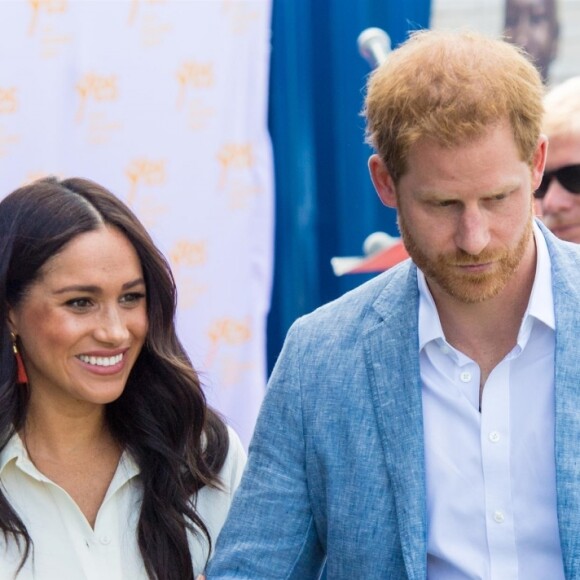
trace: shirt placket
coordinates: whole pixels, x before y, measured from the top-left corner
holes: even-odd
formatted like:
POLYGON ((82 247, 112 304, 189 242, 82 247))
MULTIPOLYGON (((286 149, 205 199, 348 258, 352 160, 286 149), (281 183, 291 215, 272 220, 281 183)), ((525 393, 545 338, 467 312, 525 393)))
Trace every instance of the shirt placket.
POLYGON ((509 386, 510 364, 508 356, 490 374, 483 390, 482 401, 480 441, 484 482, 486 515, 485 519, 491 569, 491 580, 518 580, 518 567, 515 534, 513 505, 511 494, 510 437, 510 391, 509 386))
POLYGON ((107 580, 122 580, 122 571, 119 529, 117 502, 115 497, 110 497, 102 505, 95 525, 90 546, 90 550, 95 557, 93 567, 97 572, 99 578, 107 578, 107 580))

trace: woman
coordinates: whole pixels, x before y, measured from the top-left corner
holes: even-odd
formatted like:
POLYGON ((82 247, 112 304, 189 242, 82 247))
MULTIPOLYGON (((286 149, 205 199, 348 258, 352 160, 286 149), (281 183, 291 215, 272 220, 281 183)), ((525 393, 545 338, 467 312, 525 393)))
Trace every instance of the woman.
POLYGON ((238 438, 206 404, 197 375, 176 335, 174 324, 176 289, 169 266, 131 210, 101 186, 87 180, 45 178, 17 190, 0 202, 0 322, 2 329, 0 375, 0 549, 0 579, 78 580, 83 578, 112 580, 123 579, 187 580, 202 572, 226 515, 245 460, 238 438))

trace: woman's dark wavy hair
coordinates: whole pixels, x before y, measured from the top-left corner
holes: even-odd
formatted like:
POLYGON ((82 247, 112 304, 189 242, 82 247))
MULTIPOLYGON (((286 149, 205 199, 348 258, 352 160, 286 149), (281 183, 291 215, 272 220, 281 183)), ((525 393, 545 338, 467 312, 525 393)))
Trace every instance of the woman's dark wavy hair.
MULTIPOLYGON (((176 287, 169 265, 131 210, 102 186, 85 179, 73 178, 60 181, 53 177, 42 179, 16 190, 0 202, 0 449, 4 448, 11 436, 22 428, 26 419, 29 397, 28 388, 16 384, 16 370, 7 318, 9 307, 17 305, 33 282, 39 278, 42 266, 78 235, 101 228, 105 224, 121 231, 133 245, 140 259, 146 285, 149 328, 145 343, 120 398, 106 406, 106 418, 113 435, 134 457, 139 466, 143 497, 138 526, 138 543, 148 576, 156 580, 187 580, 195 578, 187 538, 187 529, 206 537, 211 551, 211 541, 208 530, 196 511, 192 499, 203 486, 220 487, 218 475, 228 450, 227 430, 221 419, 207 406, 198 377, 176 335, 174 320, 176 304, 176 287)), ((11 535, 23 551, 21 567, 29 556, 33 542, 24 524, 0 489, 0 529, 6 538, 11 535)))

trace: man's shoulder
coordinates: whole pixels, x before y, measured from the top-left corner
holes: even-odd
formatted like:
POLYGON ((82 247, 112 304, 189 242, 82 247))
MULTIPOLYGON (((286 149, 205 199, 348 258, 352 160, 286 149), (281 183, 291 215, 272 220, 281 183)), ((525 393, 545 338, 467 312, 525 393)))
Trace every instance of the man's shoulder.
POLYGON ((553 249, 552 256, 557 258, 557 260, 569 260, 575 263, 580 262, 580 244, 563 240, 556 237, 552 242, 548 242, 548 247, 552 246, 553 249))
POLYGON ((555 283, 557 284, 559 278, 558 275, 562 274, 568 279, 578 280, 580 284, 580 244, 574 243, 559 239, 545 228, 545 226, 541 226, 546 242, 552 264, 552 271, 557 276, 555 283))
POLYGON ((298 319, 289 330, 281 352, 270 380, 270 385, 283 384, 316 385, 311 389, 304 387, 306 391, 325 397, 326 386, 332 385, 335 396, 342 387, 349 388, 361 378, 356 369, 360 370, 366 359, 364 353, 369 344, 369 337, 388 336, 406 326, 412 331, 417 325, 418 316, 412 314, 418 312, 418 290, 415 266, 408 260, 381 274, 337 299, 298 319), (351 382, 343 380, 346 373, 351 377, 351 382))
POLYGON ((348 331, 349 327, 360 331, 361 322, 366 319, 370 325, 376 320, 380 319, 385 312, 396 310, 398 301, 402 298, 408 298, 410 293, 416 286, 416 270, 410 259, 396 266, 334 300, 321 306, 314 311, 298 319, 293 326, 299 327, 303 330, 310 329, 314 332, 335 327, 340 328, 343 334, 348 331))

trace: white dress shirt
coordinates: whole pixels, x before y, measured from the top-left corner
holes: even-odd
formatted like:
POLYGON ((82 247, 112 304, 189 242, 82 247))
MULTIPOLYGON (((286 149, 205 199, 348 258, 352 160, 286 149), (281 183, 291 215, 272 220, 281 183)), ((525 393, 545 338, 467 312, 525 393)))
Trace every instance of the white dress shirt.
POLYGON ((482 409, 479 413, 480 370, 478 364, 446 342, 434 302, 422 273, 418 280, 420 295, 419 320, 420 370, 422 383, 427 493, 428 553, 428 576, 430 580, 458 580, 473 579, 496 580, 564 580, 564 575, 557 520, 554 445, 554 374, 555 322, 551 281, 550 258, 542 232, 535 225, 534 232, 537 250, 536 274, 529 303, 514 347, 488 376, 482 396, 482 409))
MULTIPOLYGON (((93 529, 68 493, 39 472, 29 458, 20 438, 15 434, 0 455, 0 479, 4 493, 26 526, 34 544, 34 549, 16 580, 139 580, 147 578, 138 547, 136 529, 142 495, 138 476, 140 469, 127 451, 122 456, 100 509, 93 529)), ((205 487, 197 494, 196 508, 207 527, 214 544, 228 512, 233 494, 239 483, 245 463, 245 453, 238 437, 233 430, 229 429, 230 448, 225 463, 220 473, 223 490, 205 487)), ((0 580, 13 580, 21 556, 12 537, 7 543, 0 533, 0 580)), ((208 550, 207 542, 204 537, 188 534, 195 575, 203 572, 208 550)))

